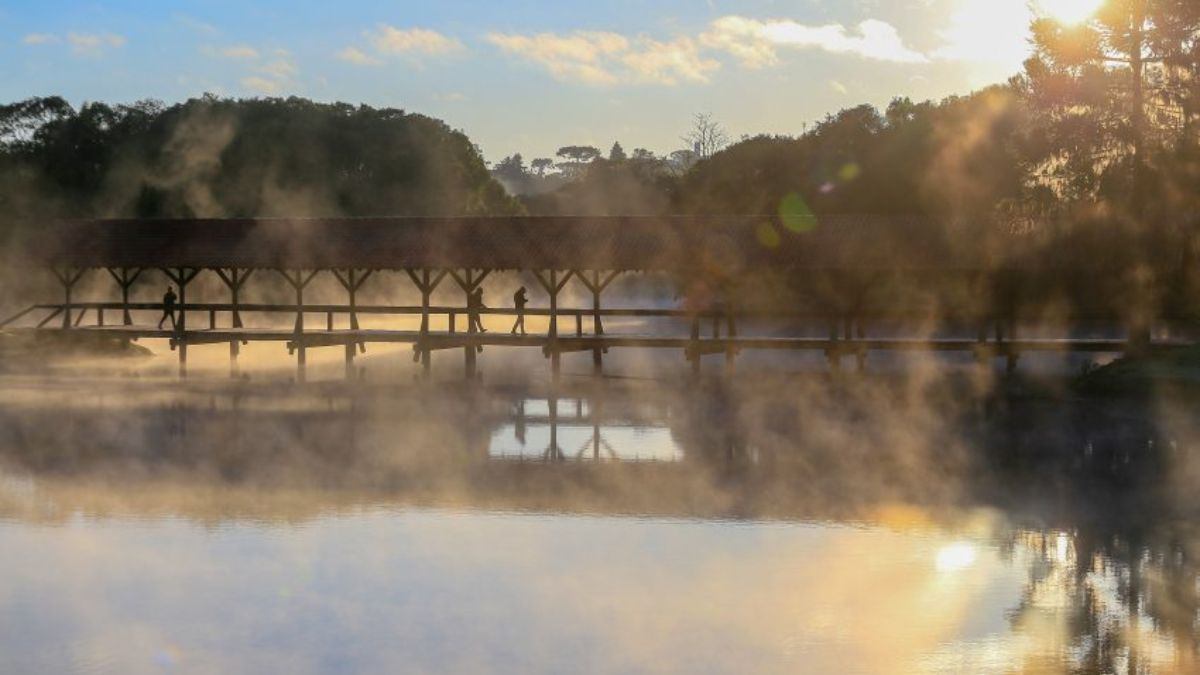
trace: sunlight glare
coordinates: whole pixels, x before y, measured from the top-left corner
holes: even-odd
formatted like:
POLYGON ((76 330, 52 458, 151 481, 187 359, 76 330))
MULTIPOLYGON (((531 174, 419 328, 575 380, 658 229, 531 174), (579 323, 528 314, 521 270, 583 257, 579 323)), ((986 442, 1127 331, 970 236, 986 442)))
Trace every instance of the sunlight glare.
POLYGON ((959 571, 971 566, 977 557, 977 552, 974 546, 965 542, 958 542, 942 547, 936 554, 936 567, 939 572, 952 572, 959 571))
POLYGON ((1081 23, 1092 17, 1105 0, 1039 0, 1037 7, 1039 15, 1055 19, 1061 23, 1069 25, 1081 23))

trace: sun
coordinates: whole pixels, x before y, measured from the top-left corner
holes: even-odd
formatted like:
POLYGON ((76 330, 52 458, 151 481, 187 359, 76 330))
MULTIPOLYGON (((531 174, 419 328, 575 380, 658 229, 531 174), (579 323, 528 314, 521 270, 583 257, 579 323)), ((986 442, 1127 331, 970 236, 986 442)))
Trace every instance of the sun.
POLYGON ((1034 7, 1040 15, 1055 19, 1061 23, 1070 25, 1084 22, 1091 18, 1101 6, 1105 0, 1037 0, 1034 7))

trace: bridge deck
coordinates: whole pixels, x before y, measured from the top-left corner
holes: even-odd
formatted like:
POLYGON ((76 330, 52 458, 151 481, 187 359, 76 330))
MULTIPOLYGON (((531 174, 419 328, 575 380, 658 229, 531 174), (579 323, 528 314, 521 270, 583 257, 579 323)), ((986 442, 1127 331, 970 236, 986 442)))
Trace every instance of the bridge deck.
MULTIPOLYGON (((1111 338, 1019 338, 999 342, 957 337, 924 337, 916 338, 876 337, 854 338, 746 336, 728 337, 692 337, 648 334, 560 334, 555 339, 543 333, 520 335, 492 331, 481 333, 374 329, 306 330, 300 334, 291 328, 224 328, 177 331, 149 326, 80 326, 72 330, 138 339, 168 339, 195 345, 231 342, 284 342, 293 347, 341 346, 358 343, 395 343, 418 344, 433 350, 463 347, 538 347, 553 351, 565 352, 620 347, 696 349, 706 353, 717 353, 730 349, 838 351, 848 353, 860 351, 972 351, 989 349, 1002 352, 1122 352, 1128 348, 1127 340, 1111 338)), ((1191 344, 1185 341, 1172 340, 1152 342, 1150 349, 1172 348, 1191 344)), ((61 328, 17 329, 61 333, 61 328)))

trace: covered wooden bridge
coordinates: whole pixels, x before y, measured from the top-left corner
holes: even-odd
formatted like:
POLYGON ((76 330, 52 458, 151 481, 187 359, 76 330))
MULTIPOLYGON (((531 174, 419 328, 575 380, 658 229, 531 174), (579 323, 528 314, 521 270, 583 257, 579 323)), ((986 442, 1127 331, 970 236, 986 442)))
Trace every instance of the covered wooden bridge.
POLYGON ((251 341, 279 341, 295 354, 302 379, 308 348, 342 346, 349 374, 356 353, 370 343, 409 343, 427 373, 433 350, 462 349, 467 375, 475 375, 477 355, 486 347, 540 346, 558 375, 562 353, 590 351, 597 371, 610 347, 676 348, 698 369, 703 354, 723 354, 730 369, 741 349, 820 350, 837 366, 844 355, 857 356, 861 366, 868 350, 971 351, 981 358, 1002 354, 1013 367, 1019 352, 1031 350, 1123 351, 1125 339, 1016 339, 1014 327, 995 312, 977 318, 978 332, 966 338, 868 337, 861 299, 871 285, 898 278, 930 282, 954 278, 985 294, 990 308, 1004 274, 976 236, 919 220, 854 218, 790 219, 775 217, 507 217, 455 218, 108 220, 60 222, 37 230, 27 242, 29 264, 50 268, 63 289, 61 302, 33 305, 4 320, 0 326, 34 323, 33 330, 91 330, 130 338, 167 338, 178 354, 181 374, 186 371, 188 345, 228 343, 234 369, 241 345, 251 341), (433 292, 450 282, 468 298, 497 270, 532 274, 548 297, 550 306, 525 312, 550 319, 545 334, 514 335, 478 332, 470 313, 514 316, 517 310, 432 305, 433 292), (603 306, 602 294, 620 274, 649 272, 670 276, 683 299, 681 308, 626 309, 603 306), (149 273, 162 273, 178 291, 179 321, 170 329, 135 323, 134 314, 162 310, 162 304, 131 301, 131 289, 149 273), (747 279, 765 276, 798 288, 821 289, 824 299, 816 311, 757 306, 744 295, 747 279), (381 271, 402 272, 421 296, 419 306, 364 305, 357 302, 364 285, 381 271), (830 330, 820 337, 795 335, 739 336, 739 321, 752 318, 778 320, 782 326, 803 319, 824 321, 830 330), (605 317, 677 318, 690 327, 687 334, 607 334, 605 317), (268 272, 286 280, 295 301, 281 304, 243 303, 245 286, 268 272), (78 302, 72 293, 88 270, 103 270, 112 280, 117 302, 78 302), (320 274, 332 275, 346 292, 345 304, 319 305, 306 302, 305 289, 320 274), (220 279, 228 293, 228 302, 191 302, 188 287, 206 271, 220 279), (358 320, 365 315, 420 315, 418 330, 364 329, 358 320), (243 313, 294 313, 292 328, 256 328, 245 324, 243 313), (567 284, 578 283, 591 297, 590 307, 563 307, 560 301, 567 284), (207 314, 207 326, 189 324, 189 314, 207 314), (325 315, 324 324, 306 325, 306 316, 325 315), (434 330, 433 316, 445 316, 445 329, 434 330), (712 336, 700 329, 712 319, 712 336), (574 325, 564 332, 563 319, 574 325))

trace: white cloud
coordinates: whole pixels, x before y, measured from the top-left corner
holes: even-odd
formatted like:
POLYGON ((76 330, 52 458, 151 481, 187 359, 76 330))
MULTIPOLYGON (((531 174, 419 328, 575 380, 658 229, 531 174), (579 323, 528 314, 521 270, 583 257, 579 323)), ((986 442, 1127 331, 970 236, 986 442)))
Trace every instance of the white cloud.
POLYGON ((297 73, 297 67, 288 59, 284 58, 280 58, 264 64, 256 69, 260 73, 277 80, 286 80, 297 73))
POLYGON ((666 43, 650 40, 641 40, 638 48, 624 55, 621 59, 639 81, 669 85, 675 85, 681 80, 696 82, 708 82, 708 73, 720 68, 719 62, 701 56, 695 42, 689 38, 682 37, 666 43))
POLYGON ((259 58, 259 52, 252 47, 245 45, 234 45, 221 49, 219 52, 220 55, 226 58, 241 60, 253 60, 259 58))
POLYGON ((514 34, 492 33, 487 36, 487 40, 504 51, 533 62, 545 68, 557 79, 580 82, 595 85, 616 84, 618 77, 608 69, 608 64, 615 55, 625 52, 629 49, 629 41, 618 33, 578 31, 568 36, 545 33, 530 36, 514 34))
POLYGON ((71 32, 67 36, 67 41, 71 46, 73 52, 82 55, 98 55, 108 48, 120 48, 126 43, 126 38, 120 35, 111 33, 96 34, 71 32))
POLYGON ((778 48, 817 49, 836 54, 848 54, 874 60, 902 63, 924 63, 929 61, 929 57, 906 46, 894 27, 882 21, 870 19, 861 22, 852 29, 839 24, 812 26, 789 20, 773 20, 763 21, 737 16, 726 16, 714 21, 700 39, 705 46, 730 53, 748 68, 760 68, 778 62, 778 48))
POLYGON ((763 35, 764 24, 760 21, 738 16, 725 16, 711 23, 710 29, 700 36, 701 43, 707 47, 729 53, 737 59, 743 66, 753 69, 774 65, 778 62, 776 46, 763 35))
POLYGON ((61 40, 56 35, 43 33, 33 33, 23 36, 22 43, 30 45, 37 45, 57 43, 61 40))
POLYGON ((210 37, 218 35, 220 32, 218 28, 210 24, 185 14, 175 14, 173 17, 175 21, 187 27, 198 34, 210 37))
POLYGON ((404 56, 420 64, 420 59, 449 56, 466 50, 465 45, 459 40, 430 29, 416 27, 402 29, 380 23, 373 31, 364 31, 363 36, 366 44, 361 47, 352 45, 347 46, 335 54, 337 59, 359 66, 376 66, 384 63, 384 57, 395 56, 404 56))
MULTIPOLYGON (((127 41, 125 37, 114 33, 84 33, 70 32, 65 36, 65 41, 70 47, 74 54, 84 56, 98 56, 108 49, 123 47, 127 41)), ((23 43, 29 45, 44 45, 62 43, 64 39, 58 35, 46 33, 29 33, 22 38, 23 43)))
POLYGON ((374 66, 382 64, 381 60, 368 54, 360 49, 350 46, 336 53, 338 59, 360 66, 374 66))
POLYGON ((374 32, 369 32, 365 34, 371 44, 378 53, 395 55, 400 54, 412 54, 426 56, 436 56, 449 54, 465 50, 464 45, 458 40, 444 35, 436 31, 422 28, 400 29, 381 23, 374 32))
POLYGON ((283 89, 284 83, 278 80, 259 76, 249 76, 244 78, 240 81, 241 85, 252 92, 265 95, 278 95, 283 89))
POLYGON ((488 35, 487 40, 502 50, 543 67, 557 79, 592 85, 610 85, 625 82, 653 83, 675 85, 680 81, 707 82, 709 72, 720 68, 715 60, 703 58, 693 40, 682 36, 670 42, 662 42, 643 37, 632 40, 614 32, 578 31, 568 35, 545 33, 529 35, 494 33, 488 35))

